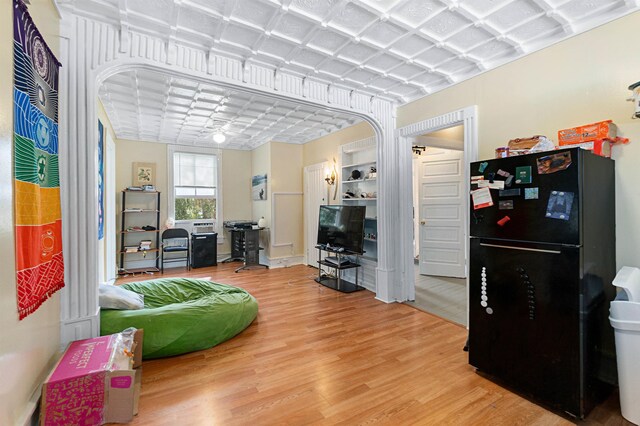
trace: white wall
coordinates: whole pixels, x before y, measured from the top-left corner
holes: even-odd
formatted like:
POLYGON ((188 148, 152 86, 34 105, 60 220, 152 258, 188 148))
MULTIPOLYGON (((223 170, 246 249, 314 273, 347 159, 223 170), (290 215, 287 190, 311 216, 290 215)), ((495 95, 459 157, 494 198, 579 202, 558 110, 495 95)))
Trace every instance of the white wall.
POLYGON ((633 46, 640 26, 640 11, 572 38, 432 95, 398 108, 397 121, 400 127, 472 105, 478 105, 479 158, 493 158, 495 147, 504 146, 510 139, 542 134, 557 141, 557 130, 611 118, 619 127, 619 134, 631 139, 631 144, 614 148, 613 157, 616 161, 617 266, 640 266, 637 249, 640 244, 640 180, 640 120, 631 120, 633 104, 624 100, 631 94, 626 88, 640 79, 640 57, 633 46))
MULTIPOLYGON (((0 3, 0 57, 4 58, 0 62, 0 207, 0 255, 2 259, 0 270, 0 381, 0 425, 24 424, 35 405, 39 390, 39 385, 53 363, 60 344, 60 297, 58 292, 44 303, 37 311, 21 321, 18 321, 15 271, 12 159, 13 131, 13 95, 12 91, 13 77, 13 45, 12 2, 7 0, 0 3)), ((59 58, 59 17, 51 0, 32 0, 28 10, 52 50, 59 58)))

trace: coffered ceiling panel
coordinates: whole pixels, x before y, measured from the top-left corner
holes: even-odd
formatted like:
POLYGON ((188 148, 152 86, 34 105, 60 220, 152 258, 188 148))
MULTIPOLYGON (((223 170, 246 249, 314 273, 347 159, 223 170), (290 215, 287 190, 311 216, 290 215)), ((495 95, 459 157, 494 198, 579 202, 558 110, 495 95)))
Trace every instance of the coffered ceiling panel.
POLYGON ((263 97, 221 88, 213 85, 199 83, 146 70, 137 70, 114 75, 106 80, 101 87, 99 95, 104 105, 118 138, 193 145, 213 146, 212 137, 215 132, 223 132, 227 139, 220 147, 235 149, 252 149, 271 140, 290 143, 303 143, 359 122, 355 117, 300 105, 292 102, 276 101, 263 97))
MULTIPOLYGON (((639 9, 639 0, 56 0, 64 13, 73 13, 110 24, 117 28, 145 33, 165 41, 167 46, 182 45, 239 59, 247 64, 255 63, 339 87, 400 103, 404 103, 438 91, 463 80, 639 9)), ((178 100, 167 91, 165 98, 178 105, 178 100)), ((164 118, 172 108, 159 106, 164 118)), ((302 140, 297 133, 291 140, 302 140)), ((117 82, 110 82, 108 87, 117 86, 117 82)), ((186 127, 179 134, 188 134, 186 127)), ((175 89, 173 82, 168 89, 175 89)))

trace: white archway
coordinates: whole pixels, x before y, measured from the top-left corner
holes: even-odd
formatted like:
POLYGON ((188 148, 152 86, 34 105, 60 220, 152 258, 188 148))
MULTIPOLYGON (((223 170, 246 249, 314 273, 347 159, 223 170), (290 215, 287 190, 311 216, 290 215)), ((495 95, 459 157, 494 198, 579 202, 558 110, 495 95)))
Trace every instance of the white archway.
POLYGON ((141 34, 125 27, 119 28, 70 14, 65 15, 62 24, 60 93, 61 187, 66 286, 62 293, 61 308, 61 342, 99 335, 97 211, 97 114, 96 110, 97 92, 101 82, 110 76, 127 70, 143 68, 172 74, 277 99, 281 99, 355 115, 369 122, 374 129, 378 143, 378 232, 381 243, 378 251, 377 284, 376 297, 385 302, 403 300, 401 290, 403 286, 399 275, 400 225, 395 219, 399 200, 399 152, 393 136, 395 127, 395 104, 365 94, 268 68, 261 65, 218 55, 213 51, 198 50, 141 34))

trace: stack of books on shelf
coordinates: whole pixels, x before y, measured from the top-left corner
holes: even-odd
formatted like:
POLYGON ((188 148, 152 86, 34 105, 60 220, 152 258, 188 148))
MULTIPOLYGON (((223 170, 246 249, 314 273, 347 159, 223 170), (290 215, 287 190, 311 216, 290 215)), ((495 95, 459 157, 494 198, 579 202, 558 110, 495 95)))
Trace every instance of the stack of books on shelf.
POLYGON ((128 253, 138 252, 138 246, 125 246, 124 249, 125 252, 128 253))
POLYGON ((152 241, 150 240, 141 240, 139 244, 139 250, 142 251, 150 250, 151 248, 152 241))

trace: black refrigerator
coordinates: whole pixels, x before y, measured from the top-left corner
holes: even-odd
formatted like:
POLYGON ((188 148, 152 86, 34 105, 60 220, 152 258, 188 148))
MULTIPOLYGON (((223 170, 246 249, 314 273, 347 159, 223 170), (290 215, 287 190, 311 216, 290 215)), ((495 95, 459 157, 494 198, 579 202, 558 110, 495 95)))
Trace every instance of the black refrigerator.
POLYGON ((615 298, 615 290, 611 283, 615 275, 615 196, 614 161, 578 148, 574 148, 471 163, 469 298, 469 363, 485 375, 508 388, 546 406, 582 419, 605 394, 616 380, 614 336, 608 321, 609 302, 615 298))

